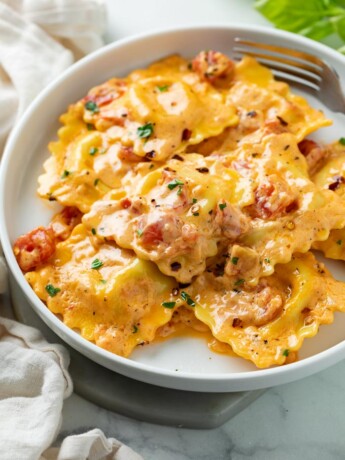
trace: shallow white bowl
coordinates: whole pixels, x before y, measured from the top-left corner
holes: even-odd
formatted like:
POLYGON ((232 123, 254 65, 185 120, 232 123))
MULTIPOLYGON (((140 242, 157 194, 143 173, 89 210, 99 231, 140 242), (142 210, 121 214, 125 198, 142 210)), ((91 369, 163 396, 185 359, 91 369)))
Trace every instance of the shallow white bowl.
MULTIPOLYGON (((203 340, 192 338, 176 338, 160 344, 150 345, 135 351, 130 360, 110 353, 88 342, 67 327, 47 309, 30 288, 17 264, 12 251, 12 243, 19 235, 48 222, 56 209, 55 203, 45 203, 36 196, 37 178, 42 170, 43 161, 49 154, 46 147, 49 141, 55 137, 59 125, 58 118, 68 105, 85 95, 90 88, 113 76, 122 76, 134 69, 173 53, 191 57, 203 49, 215 49, 231 55, 234 38, 240 37, 306 51, 317 55, 335 67, 345 82, 345 59, 338 53, 313 41, 285 32, 250 26, 227 26, 190 27, 147 34, 114 43, 87 57, 73 66, 41 93, 30 107, 12 132, 6 147, 0 170, 0 232, 2 245, 10 268, 18 284, 35 311, 51 329, 70 345, 89 358, 110 369, 135 379, 166 387, 184 390, 212 392, 226 392, 264 388, 296 380, 321 370, 345 358, 345 315, 337 315, 333 325, 322 327, 317 337, 305 341, 298 362, 277 368, 258 370, 250 363, 240 358, 224 356, 210 352, 203 340)), ((325 110, 335 121, 334 127, 322 130, 321 138, 328 141, 344 135, 344 118, 325 110)), ((330 267, 337 278, 345 277, 342 263, 333 262, 330 267)), ((311 101, 315 107, 326 109, 315 99, 311 101)))

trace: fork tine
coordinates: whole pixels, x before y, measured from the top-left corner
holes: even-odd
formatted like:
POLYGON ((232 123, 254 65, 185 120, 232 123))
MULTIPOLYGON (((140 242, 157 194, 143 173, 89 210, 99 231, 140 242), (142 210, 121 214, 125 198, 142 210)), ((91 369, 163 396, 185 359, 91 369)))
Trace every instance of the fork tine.
MULTIPOLYGON (((306 70, 302 68, 297 68, 293 66, 287 65, 282 65, 282 63, 278 61, 272 61, 268 56, 264 58, 258 58, 258 55, 254 53, 247 53, 251 56, 257 57, 259 62, 268 67, 272 70, 274 70, 292 75, 302 80, 305 80, 319 88, 321 81, 321 77, 306 70)), ((243 56, 238 55, 234 55, 234 59, 240 58, 243 56)))
POLYGON ((306 63, 304 63, 282 56, 283 57, 278 56, 274 56, 269 54, 250 51, 243 48, 235 47, 234 52, 245 54, 254 57, 268 60, 288 65, 292 67, 297 67, 306 71, 312 74, 317 75, 321 78, 321 73, 319 69, 312 66, 306 63))
POLYGON ((307 80, 303 80, 303 79, 294 75, 277 70, 273 70, 273 74, 274 74, 276 80, 284 81, 293 84, 294 87, 298 86, 299 88, 307 87, 314 91, 318 92, 320 91, 320 87, 313 83, 307 80))
POLYGON ((262 43, 258 43, 248 40, 237 37, 233 40, 237 43, 250 47, 262 49, 277 53, 280 53, 284 55, 288 55, 292 57, 297 58, 303 61, 307 61, 312 64, 313 64, 323 70, 324 65, 323 61, 318 58, 317 57, 307 53, 294 50, 287 48, 270 45, 262 43))
MULTIPOLYGON (((316 81, 309 80, 305 80, 303 76, 297 72, 295 72, 288 70, 288 74, 283 68, 273 65, 269 64, 265 64, 272 70, 272 72, 276 80, 287 82, 294 85, 294 87, 298 87, 301 89, 307 87, 314 92, 320 92, 320 87, 316 81)), ((239 60, 244 56, 236 56, 235 54, 234 59, 239 60)), ((258 60, 259 62, 264 64, 263 60, 258 60)))

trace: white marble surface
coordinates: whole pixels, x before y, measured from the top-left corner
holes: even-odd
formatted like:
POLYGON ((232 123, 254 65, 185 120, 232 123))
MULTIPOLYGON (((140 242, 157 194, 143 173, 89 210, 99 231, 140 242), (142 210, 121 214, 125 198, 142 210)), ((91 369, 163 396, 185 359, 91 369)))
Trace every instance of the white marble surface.
MULTIPOLYGON (((58 441, 72 433, 79 433, 97 427, 103 430, 107 436, 116 437, 141 454, 145 460, 244 460, 248 459, 261 460, 336 460, 345 459, 345 361, 310 378, 269 390, 259 399, 229 422, 217 429, 205 431, 180 429, 143 423, 109 412, 90 403, 75 394, 64 403, 63 421, 58 441)), ((116 0, 108 0, 109 11, 108 42, 117 39, 147 30, 180 25, 224 22, 266 24, 265 20, 251 8, 253 0, 127 0, 123 2, 116 0)))
MULTIPOLYGON (((116 437, 129 445, 147 460, 242 460, 246 459, 265 460, 290 460, 341 459, 345 458, 345 438, 343 433, 345 424, 345 361, 315 376, 293 383, 269 390, 258 400, 222 427, 214 430, 202 431, 181 429, 152 425, 123 417, 100 408, 75 395, 66 401, 63 412, 63 422, 59 439, 72 432, 77 434, 90 428, 99 427, 109 436, 116 437)), ((252 9, 253 0, 124 0, 108 0, 109 20, 107 41, 111 41, 143 31, 179 25, 225 22, 237 23, 242 22, 266 25, 266 21, 252 9)))

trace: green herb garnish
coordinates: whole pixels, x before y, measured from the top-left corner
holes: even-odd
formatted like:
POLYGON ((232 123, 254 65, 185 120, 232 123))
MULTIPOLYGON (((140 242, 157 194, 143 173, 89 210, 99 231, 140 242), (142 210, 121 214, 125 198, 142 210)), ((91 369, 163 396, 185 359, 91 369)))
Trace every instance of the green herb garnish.
POLYGON ((194 214, 193 212, 193 216, 198 217, 200 215, 199 212, 195 212, 194 214))
POLYGON ((94 102, 92 101, 88 101, 85 105, 85 107, 86 109, 94 114, 97 113, 99 113, 99 109, 98 105, 94 102))
POLYGON ((194 307, 196 305, 192 298, 184 291, 181 291, 181 295, 180 293, 182 299, 190 306, 194 307))
POLYGON ((99 184, 100 179, 98 178, 97 177, 94 181, 94 186, 97 186, 98 182, 99 184))
POLYGON ((337 240, 336 244, 338 245, 342 245, 342 240, 337 240))
POLYGON ((102 262, 97 258, 93 260, 91 264, 91 269, 98 269, 103 266, 103 262, 102 262))
POLYGON ((197 203, 198 200, 195 198, 193 198, 192 201, 193 204, 197 203))
POLYGON ((288 357, 289 355, 289 349, 285 349, 283 352, 283 356, 288 357))
POLYGON ((102 284, 106 284, 107 282, 105 279, 101 279, 100 281, 102 284))
POLYGON ((93 235, 96 235, 96 229, 94 228, 92 228, 91 231, 93 235))
POLYGON ((170 85, 164 85, 160 86, 157 86, 157 89, 161 92, 166 92, 168 90, 169 86, 170 85))
POLYGON ((234 265, 237 265, 239 258, 240 257, 232 257, 231 259, 231 263, 234 265))
POLYGON ((226 207, 227 206, 226 203, 223 203, 219 204, 219 206, 220 210, 224 210, 226 207))
POLYGON ((174 301, 170 302, 163 302, 162 305, 164 307, 170 309, 174 308, 176 304, 176 302, 172 302, 174 301))
POLYGON ((141 237, 143 233, 143 230, 141 229, 137 229, 136 232, 139 237, 141 237))
POLYGON ((264 261, 264 262, 269 264, 270 263, 271 263, 269 258, 265 258, 264 261))
POLYGON ((66 170, 64 170, 63 174, 61 176, 62 179, 64 179, 68 177, 71 173, 70 171, 66 170))
POLYGON ((138 327, 135 325, 133 325, 133 334, 134 334, 138 332, 138 327))
POLYGON ((87 123, 86 126, 88 131, 90 131, 94 129, 94 125, 90 123, 87 123))
POLYGON ((345 145, 345 137, 341 137, 339 140, 339 142, 341 145, 345 145))
POLYGON ((144 125, 137 128, 137 134, 139 137, 140 138, 147 138, 151 136, 153 132, 154 128, 152 123, 148 123, 144 125))
POLYGON ((45 286, 45 288, 48 293, 50 297, 55 297, 61 290, 60 288, 56 288, 51 284, 49 284, 45 286))
POLYGON ((243 279, 239 279, 233 284, 236 286, 240 286, 244 284, 245 280, 243 279))
POLYGON ((177 193, 178 196, 180 196, 182 192, 182 186, 179 186, 177 193))
POLYGON ((92 147, 91 149, 90 147, 89 153, 92 157, 93 156, 98 152, 98 148, 94 147, 92 147))
POLYGON ((170 182, 167 186, 170 190, 172 190, 178 186, 180 186, 184 185, 184 181, 183 183, 182 181, 178 179, 174 179, 174 180, 170 182))

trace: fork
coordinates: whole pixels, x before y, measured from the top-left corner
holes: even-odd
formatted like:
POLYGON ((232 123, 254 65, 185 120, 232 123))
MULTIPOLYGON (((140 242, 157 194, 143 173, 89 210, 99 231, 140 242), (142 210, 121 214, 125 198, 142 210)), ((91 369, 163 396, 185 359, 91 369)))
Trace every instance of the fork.
POLYGON ((326 106, 333 111, 345 113, 345 97, 341 85, 339 77, 335 69, 324 61, 313 55, 300 51, 252 41, 236 37, 233 50, 235 53, 234 59, 240 59, 244 55, 251 56, 270 68, 277 79, 291 83, 299 87, 308 93, 316 97, 326 106))

